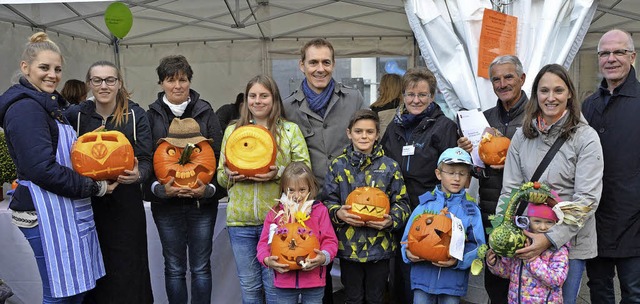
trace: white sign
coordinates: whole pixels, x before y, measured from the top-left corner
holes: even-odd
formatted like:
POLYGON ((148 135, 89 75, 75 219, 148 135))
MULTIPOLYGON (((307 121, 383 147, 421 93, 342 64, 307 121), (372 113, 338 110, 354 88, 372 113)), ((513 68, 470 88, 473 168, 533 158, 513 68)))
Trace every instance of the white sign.
POLYGON ((465 232, 464 227, 461 220, 456 217, 453 213, 449 213, 451 217, 452 223, 452 233, 451 240, 449 248, 449 255, 461 261, 463 260, 466 235, 465 232))
POLYGON ((478 110, 471 110, 467 111, 458 111, 457 114, 460 129, 465 137, 469 139, 473 145, 473 149, 471 155, 475 166, 484 168, 484 164, 478 154, 478 146, 482 138, 482 135, 486 128, 490 126, 483 113, 478 110))

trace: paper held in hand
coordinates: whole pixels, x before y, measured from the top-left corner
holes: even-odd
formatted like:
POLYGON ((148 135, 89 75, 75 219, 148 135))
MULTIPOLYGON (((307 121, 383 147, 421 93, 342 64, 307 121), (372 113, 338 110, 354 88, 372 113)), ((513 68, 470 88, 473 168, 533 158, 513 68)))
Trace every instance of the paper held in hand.
POLYGON ((482 138, 483 133, 486 128, 491 128, 483 113, 478 110, 466 110, 464 111, 458 111, 457 115, 459 123, 459 127, 463 135, 469 139, 473 145, 473 149, 471 155, 475 166, 484 168, 485 166, 478 154, 478 146, 482 138))

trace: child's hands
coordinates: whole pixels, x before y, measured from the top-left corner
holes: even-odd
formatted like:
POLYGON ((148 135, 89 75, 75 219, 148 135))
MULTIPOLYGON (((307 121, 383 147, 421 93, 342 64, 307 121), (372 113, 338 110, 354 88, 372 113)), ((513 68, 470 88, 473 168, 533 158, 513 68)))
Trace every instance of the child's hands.
POLYGON ((326 257, 322 251, 314 248, 314 252, 317 254, 315 258, 311 259, 307 258, 304 264, 302 264, 302 270, 305 271, 309 271, 314 269, 319 266, 324 264, 326 261, 326 257))
POLYGON ((346 211, 352 208, 351 207, 350 205, 342 205, 340 209, 336 212, 337 217, 346 223, 352 226, 357 227, 361 227, 365 225, 365 223, 361 220, 360 216, 355 215, 348 212, 346 211))
POLYGON ((409 249, 407 248, 405 251, 407 257, 411 262, 415 263, 425 261, 425 260, 411 253, 409 249))
POLYGON ((279 273, 284 273, 289 271, 289 265, 287 264, 281 264, 277 262, 278 258, 277 256, 269 256, 265 258, 263 262, 268 268, 272 268, 279 273))
POLYGON ((449 260, 445 261, 432 262, 432 263, 434 266, 443 267, 449 267, 453 266, 457 263, 457 259, 450 257, 449 260))
POLYGON ((497 260, 497 256, 493 250, 492 249, 488 249, 486 253, 486 263, 492 266, 496 264, 497 260))
POLYGON ((248 177, 248 179, 255 181, 260 182, 268 181, 274 179, 276 176, 278 171, 278 167, 274 166, 270 166, 270 171, 266 173, 262 174, 256 174, 256 175, 252 177, 248 177))
POLYGON ((382 230, 392 225, 393 222, 391 217, 387 214, 385 214, 383 220, 379 221, 369 221, 364 224, 368 227, 373 228, 378 230, 382 230))

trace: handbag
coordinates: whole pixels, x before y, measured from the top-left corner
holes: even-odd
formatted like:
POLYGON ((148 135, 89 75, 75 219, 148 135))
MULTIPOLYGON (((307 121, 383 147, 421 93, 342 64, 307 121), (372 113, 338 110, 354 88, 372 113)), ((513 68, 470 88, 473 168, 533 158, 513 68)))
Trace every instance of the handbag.
MULTIPOLYGON (((530 180, 532 182, 538 181, 538 180, 542 174, 546 169, 555 155, 559 150, 566 140, 566 137, 559 136, 544 157, 536 169, 530 180)), ((515 215, 518 216, 522 215, 528 204, 519 204, 515 215)))

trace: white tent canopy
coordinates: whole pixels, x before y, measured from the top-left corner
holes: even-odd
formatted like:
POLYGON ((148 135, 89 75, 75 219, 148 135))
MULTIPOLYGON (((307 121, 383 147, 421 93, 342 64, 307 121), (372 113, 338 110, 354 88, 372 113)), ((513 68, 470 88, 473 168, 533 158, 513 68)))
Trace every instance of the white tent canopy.
MULTIPOLYGON (((271 73, 273 59, 297 59, 300 45, 312 37, 326 37, 335 44, 337 58, 389 56, 407 56, 411 66, 418 53, 414 45, 413 34, 406 17, 403 1, 380 0, 125 0, 134 15, 133 29, 120 43, 119 55, 128 88, 134 91, 133 99, 142 104, 151 103, 159 89, 154 70, 160 58, 172 54, 183 54, 188 58, 195 71, 192 87, 216 107, 234 100, 235 94, 243 90, 247 79, 259 73, 271 73)), ((95 61, 103 59, 115 61, 115 47, 103 20, 104 10, 112 1, 14 4, 26 0, 0 0, 0 67, 0 87, 5 88, 11 83, 11 75, 16 72, 20 53, 29 34, 40 29, 45 29, 62 48, 66 61, 64 79, 76 78, 83 79, 87 67, 95 61)), ((597 5, 596 13, 581 48, 585 54, 576 58, 578 69, 585 67, 592 79, 584 79, 590 88, 597 80, 594 52, 600 35, 614 26, 630 31, 633 35, 640 32, 640 2, 635 0, 600 0, 597 5)), ((301 72, 293 71, 291 77, 301 78, 301 72)))
MULTIPOLYGON (((402 2, 393 2, 386 0, 363 1, 269 0, 154 0, 122 1, 129 5, 134 17, 132 30, 119 44, 118 52, 127 87, 134 92, 133 99, 142 104, 152 103, 159 89, 155 69, 161 57, 173 54, 184 54, 194 69, 193 87, 216 108, 222 104, 232 102, 250 78, 258 73, 271 73, 271 59, 298 59, 300 47, 312 37, 326 37, 333 43, 339 58, 387 56, 414 57, 412 32, 408 25, 402 2)), ((10 82, 10 74, 16 72, 20 52, 32 30, 45 29, 62 48, 66 60, 64 80, 72 78, 84 79, 87 67, 95 61, 102 59, 114 61, 114 44, 103 20, 103 13, 110 2, 81 2, 77 3, 21 4, 0 4, 0 31, 2 38, 0 65, 4 67, 0 75, 0 87, 7 87, 10 82)), ((302 78, 301 72, 292 70, 292 77, 302 78)))

